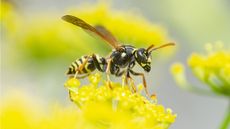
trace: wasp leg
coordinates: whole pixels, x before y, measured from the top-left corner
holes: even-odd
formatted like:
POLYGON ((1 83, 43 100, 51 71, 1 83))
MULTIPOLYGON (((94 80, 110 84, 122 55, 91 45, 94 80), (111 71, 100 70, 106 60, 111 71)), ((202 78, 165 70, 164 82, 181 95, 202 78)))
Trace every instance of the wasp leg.
MULTIPOLYGON (((81 71, 84 67, 88 61, 89 57, 88 55, 85 60, 82 64, 83 65, 80 65, 76 71, 76 72, 73 77, 76 78, 80 79, 78 78, 84 78, 88 76, 90 74, 88 74, 81 76, 77 77, 79 71, 81 71)), ((71 101, 73 101, 70 89, 69 91, 69 97, 71 101)), ((71 76, 70 78, 72 78, 71 76)))
POLYGON ((90 73, 88 73, 82 76, 78 76, 75 78, 79 79, 82 79, 90 75, 90 73))
POLYGON ((132 91, 133 90, 136 94, 137 89, 136 91, 136 86, 135 86, 133 78, 130 76, 129 71, 127 71, 127 76, 126 74, 127 80, 130 80, 131 84, 132 91))
POLYGON ((80 71, 84 68, 88 61, 89 57, 90 56, 87 56, 83 63, 82 62, 82 66, 81 64, 76 71, 76 72, 74 76, 74 78, 77 78, 77 76, 79 72, 80 71))
MULTIPOLYGON (((90 73, 88 73, 86 74, 81 76, 77 76, 74 78, 79 79, 82 79, 90 75, 90 73)), ((69 76, 69 80, 70 79, 75 77, 73 76, 69 76)))
MULTIPOLYGON (((126 70, 123 70, 124 71, 118 72, 114 75, 118 77, 122 76, 122 87, 124 87, 125 86, 125 82, 128 82, 126 81, 128 79, 126 77, 124 74, 126 72, 126 70), (123 75, 123 76, 122 75, 123 75)), ((127 83, 126 83, 127 84, 127 83)))
POLYGON ((110 89, 112 89, 111 81, 109 76, 111 64, 111 60, 112 62, 111 58, 109 59, 108 60, 108 64, 106 69, 106 73, 108 84, 110 89))
MULTIPOLYGON (((82 76, 78 76, 79 71, 82 71, 83 67, 84 68, 88 61, 90 56, 87 56, 84 61, 76 70, 76 71, 74 75, 69 77, 70 78, 74 78, 79 79, 84 78, 90 75, 90 73, 86 73, 86 74, 82 76)), ((69 89, 69 97, 71 101, 73 101, 72 94, 72 93, 69 89)))
POLYGON ((122 87, 124 87, 126 83, 126 76, 124 74, 122 77, 122 87))
POLYGON ((136 76, 142 76, 142 79, 145 90, 147 96, 150 97, 147 87, 147 85, 145 77, 143 73, 139 73, 135 72, 132 70, 130 70, 131 74, 132 74, 136 76))
POLYGON ((125 70, 122 71, 117 73, 116 72, 115 76, 120 77, 121 75, 125 75, 123 74, 127 71, 125 70))

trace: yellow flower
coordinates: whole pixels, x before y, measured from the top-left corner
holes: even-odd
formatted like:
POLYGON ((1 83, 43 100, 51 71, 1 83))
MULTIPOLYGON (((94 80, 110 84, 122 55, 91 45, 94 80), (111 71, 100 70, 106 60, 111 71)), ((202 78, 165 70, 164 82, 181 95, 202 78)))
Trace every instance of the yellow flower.
POLYGON ((0 110, 0 117, 1 121, 0 126, 3 129, 66 129, 77 129, 77 127, 82 127, 81 124, 81 114, 77 109, 72 106, 65 107, 63 106, 58 105, 54 105, 50 108, 45 107, 43 102, 39 99, 32 97, 26 92, 18 89, 16 90, 12 90, 9 92, 7 92, 7 96, 4 97, 3 101, 1 101, 0 110), (79 124, 76 123, 79 122, 79 124))
MULTIPOLYGON (((184 66, 180 63, 176 63, 172 65, 171 70, 171 71, 174 76, 174 78, 179 86, 184 89, 196 93, 210 95, 218 95, 225 96, 228 100, 229 102, 230 94, 230 48, 226 47, 224 48, 222 42, 218 42, 213 45, 211 44, 206 44, 205 48, 206 48, 207 53, 205 54, 193 53, 188 60, 188 65, 190 69, 191 69, 195 76, 197 78, 201 81, 208 86, 209 86, 210 90, 206 90, 199 88, 188 82, 186 76, 185 77, 184 66)), ((230 103, 228 107, 228 108, 222 123, 221 122, 220 129, 228 129, 230 124, 230 103)))
MULTIPOLYGON (((139 129, 143 128, 148 129, 163 129, 168 128, 170 124, 171 124, 175 121, 176 115, 172 113, 171 109, 166 109, 161 105, 157 104, 156 101, 150 101, 143 96, 139 93, 134 93, 126 86, 122 86, 118 83, 112 83, 112 90, 108 85, 104 84, 100 86, 99 84, 100 80, 100 75, 96 74, 91 76, 89 79, 91 83, 87 85, 80 86, 76 85, 75 90, 73 90, 73 85, 69 82, 73 82, 73 79, 67 80, 66 85, 70 92, 70 99, 80 107, 82 111, 84 116, 82 119, 86 119, 89 123, 91 125, 101 129, 105 128, 122 129, 132 128, 133 129, 139 129), (70 85, 70 87, 67 86, 70 85)), ((78 81, 77 79, 74 80, 78 81)))
POLYGON ((24 92, 20 90, 16 89, 6 93, 6 96, 2 100, 0 106, 0 118, 1 120, 0 127, 4 129, 77 129, 109 129, 107 128, 116 129, 166 129, 175 121, 176 115, 172 113, 171 109, 166 109, 161 105, 157 104, 156 101, 151 102, 142 96, 138 93, 134 93, 130 92, 127 87, 121 87, 120 84, 112 83, 113 91, 106 86, 102 86, 98 87, 100 79, 100 76, 97 74, 89 77, 91 83, 88 85, 79 87, 79 81, 75 79, 71 79, 67 81, 66 86, 68 89, 70 88, 72 100, 77 103, 79 103, 80 109, 75 106, 60 106, 60 104, 55 104, 48 108, 44 106, 44 102, 37 98, 31 97, 30 93, 24 92), (71 88, 76 88, 76 90, 72 90, 71 88))
MULTIPOLYGON (((206 46, 207 54, 203 54, 193 53, 188 60, 188 65, 191 69, 195 76, 196 77, 204 83, 208 85, 212 91, 216 93, 221 95, 230 96, 230 52, 229 48, 223 48, 222 44, 218 42, 214 45, 208 44, 206 46)), ((178 65, 173 65, 172 68, 172 72, 175 78, 179 85, 188 89, 195 89, 190 86, 192 85, 187 82, 187 81, 183 71, 183 69, 182 72, 174 72, 177 71, 182 71, 177 69, 178 65), (185 83, 179 83, 183 81, 185 83)), ((182 66, 183 65, 179 66, 182 67, 182 66)))
POLYGON ((21 20, 17 14, 16 14, 14 9, 12 5, 7 2, 3 1, 3 3, 2 1, 0 5, 1 9, 0 7, 1 14, 0 12, 1 31, 6 31, 7 35, 3 35, 8 37, 5 38, 10 38, 11 35, 12 37, 19 28, 20 30, 21 20))

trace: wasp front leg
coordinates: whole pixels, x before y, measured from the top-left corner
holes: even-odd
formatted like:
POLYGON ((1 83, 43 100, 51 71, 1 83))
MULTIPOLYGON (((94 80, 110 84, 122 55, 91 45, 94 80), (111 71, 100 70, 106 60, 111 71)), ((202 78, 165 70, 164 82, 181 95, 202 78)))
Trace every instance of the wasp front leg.
POLYGON ((147 85, 145 77, 143 73, 139 73, 135 72, 132 70, 130 70, 131 74, 132 74, 136 76, 142 76, 142 79, 145 90, 147 96, 150 97, 147 87, 147 85))

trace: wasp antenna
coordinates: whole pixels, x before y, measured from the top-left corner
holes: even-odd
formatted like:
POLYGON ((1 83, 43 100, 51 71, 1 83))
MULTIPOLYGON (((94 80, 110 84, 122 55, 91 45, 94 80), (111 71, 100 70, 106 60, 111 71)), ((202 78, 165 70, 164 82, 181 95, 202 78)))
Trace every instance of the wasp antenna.
POLYGON ((152 49, 151 51, 150 49, 150 53, 155 50, 163 48, 169 46, 174 46, 176 44, 172 42, 168 43, 167 43, 160 46, 152 49))
POLYGON ((152 45, 151 45, 146 49, 147 51, 148 53, 150 49, 154 47, 153 43, 152 45))
POLYGON ((70 17, 74 17, 71 15, 65 15, 60 18, 65 21, 69 20, 70 17))

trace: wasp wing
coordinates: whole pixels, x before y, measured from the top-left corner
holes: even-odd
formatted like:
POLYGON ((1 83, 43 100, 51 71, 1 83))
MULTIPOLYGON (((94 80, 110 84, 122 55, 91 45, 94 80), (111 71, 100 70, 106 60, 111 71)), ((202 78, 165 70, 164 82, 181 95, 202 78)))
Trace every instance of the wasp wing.
POLYGON ((116 46, 119 46, 119 42, 118 41, 113 35, 113 34, 104 27, 100 25, 96 25, 95 27, 97 31, 101 33, 103 36, 104 34, 104 38, 105 36, 107 40, 114 43, 116 46))
POLYGON ((98 36, 104 40, 110 45, 114 48, 117 49, 118 49, 120 45, 119 44, 115 37, 113 36, 112 35, 108 30, 101 26, 98 26, 94 27, 90 25, 84 21, 74 16, 70 15, 66 15, 62 17, 63 20, 73 24, 80 27, 90 34, 90 35, 97 36, 98 36))

